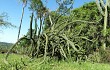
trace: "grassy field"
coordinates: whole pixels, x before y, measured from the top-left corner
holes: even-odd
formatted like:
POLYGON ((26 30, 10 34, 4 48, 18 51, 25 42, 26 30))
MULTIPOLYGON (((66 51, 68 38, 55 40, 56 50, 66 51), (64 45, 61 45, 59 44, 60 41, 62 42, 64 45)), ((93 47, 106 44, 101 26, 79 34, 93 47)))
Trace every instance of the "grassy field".
POLYGON ((83 62, 79 63, 77 62, 73 62, 69 61, 71 62, 59 61, 60 62, 53 60, 49 60, 46 62, 42 63, 43 59, 42 58, 38 59, 31 59, 25 56, 24 57, 21 55, 11 54, 8 58, 8 64, 6 64, 4 60, 5 54, 0 54, 0 70, 110 70, 110 65, 108 64, 97 63, 83 62), (23 58, 21 62, 21 60, 22 56, 23 58))

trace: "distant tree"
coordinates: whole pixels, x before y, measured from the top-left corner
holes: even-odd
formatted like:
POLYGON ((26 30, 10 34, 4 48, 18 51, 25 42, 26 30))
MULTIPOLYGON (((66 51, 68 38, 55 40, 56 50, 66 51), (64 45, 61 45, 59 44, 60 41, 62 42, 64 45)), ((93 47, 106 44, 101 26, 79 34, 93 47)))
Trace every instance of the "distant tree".
POLYGON ((0 26, 9 27, 15 27, 15 26, 11 24, 11 23, 7 21, 8 18, 7 13, 2 13, 0 16, 0 26))

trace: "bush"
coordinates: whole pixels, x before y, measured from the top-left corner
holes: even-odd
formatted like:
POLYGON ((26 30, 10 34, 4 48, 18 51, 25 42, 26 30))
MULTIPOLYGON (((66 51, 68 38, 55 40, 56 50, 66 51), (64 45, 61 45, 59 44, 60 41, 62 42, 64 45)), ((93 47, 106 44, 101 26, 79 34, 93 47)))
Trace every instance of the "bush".
POLYGON ((106 48, 106 50, 101 50, 103 49, 100 50, 101 58, 101 62, 106 63, 110 63, 110 48, 106 48))
POLYGON ((90 54, 88 57, 87 61, 96 62, 100 62, 101 61, 101 57, 99 52, 93 52, 93 54, 90 54))

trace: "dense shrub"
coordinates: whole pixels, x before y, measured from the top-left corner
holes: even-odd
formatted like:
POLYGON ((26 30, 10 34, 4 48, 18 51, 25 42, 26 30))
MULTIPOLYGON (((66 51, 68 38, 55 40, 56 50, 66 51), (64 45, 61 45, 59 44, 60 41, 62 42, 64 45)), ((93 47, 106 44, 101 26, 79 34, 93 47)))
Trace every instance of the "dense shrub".
POLYGON ((94 62, 100 62, 101 61, 101 57, 99 52, 94 52, 93 54, 89 54, 87 61, 94 62))
POLYGON ((106 63, 110 63, 110 48, 106 48, 106 50, 104 50, 100 49, 101 61, 101 62, 106 63))

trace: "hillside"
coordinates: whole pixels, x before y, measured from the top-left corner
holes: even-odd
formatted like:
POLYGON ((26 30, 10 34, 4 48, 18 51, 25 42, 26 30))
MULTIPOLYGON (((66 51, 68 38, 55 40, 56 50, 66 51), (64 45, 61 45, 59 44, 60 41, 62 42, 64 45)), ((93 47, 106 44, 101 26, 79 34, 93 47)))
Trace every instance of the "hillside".
POLYGON ((0 53, 2 53, 7 52, 9 48, 14 44, 12 43, 0 42, 0 53))
POLYGON ((0 43, 0 47, 9 47, 13 45, 13 43, 1 42, 0 43))

